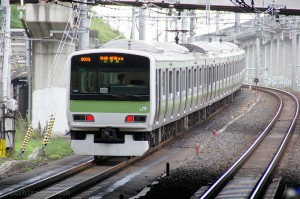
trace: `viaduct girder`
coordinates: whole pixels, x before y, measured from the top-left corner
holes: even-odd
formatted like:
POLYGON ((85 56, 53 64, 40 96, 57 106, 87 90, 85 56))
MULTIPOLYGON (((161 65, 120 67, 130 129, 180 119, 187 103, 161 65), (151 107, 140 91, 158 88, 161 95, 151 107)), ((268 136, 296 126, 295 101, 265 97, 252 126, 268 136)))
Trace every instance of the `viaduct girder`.
MULTIPOLYGON (((240 6, 239 5, 236 0, 209 0, 211 1, 203 0, 88 0, 88 4, 95 5, 118 5, 141 6, 144 4, 150 4, 154 6, 158 6, 164 8, 168 8, 173 7, 177 9, 196 9, 203 10, 207 8, 207 2, 211 2, 209 6, 211 10, 227 11, 238 12, 242 12, 246 11, 248 12, 263 11, 267 10, 269 6, 273 4, 273 0, 267 0, 263 1, 259 0, 253 0, 255 9, 256 10, 252 9, 251 0, 239 0, 239 2, 244 2, 250 6, 248 9, 240 6)), ((276 5, 280 11, 280 14, 289 15, 300 15, 300 2, 293 0, 277 0, 276 5)), ((38 3, 43 0, 26 0, 25 3, 38 3)), ((79 2, 79 0, 61 0, 58 2, 79 2)), ((16 4, 20 3, 20 0, 10 0, 11 4, 16 4)), ((57 0, 44 0, 44 2, 57 2, 57 0)))

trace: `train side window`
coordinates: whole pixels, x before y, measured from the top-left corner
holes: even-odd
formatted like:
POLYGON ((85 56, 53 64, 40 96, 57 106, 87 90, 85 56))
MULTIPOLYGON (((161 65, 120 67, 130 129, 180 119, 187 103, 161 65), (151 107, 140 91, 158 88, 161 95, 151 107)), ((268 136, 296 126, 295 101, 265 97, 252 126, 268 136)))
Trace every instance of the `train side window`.
POLYGON ((207 68, 204 68, 204 76, 203 74, 204 80, 204 86, 208 85, 207 84, 207 68))
POLYGON ((221 79, 221 74, 220 69, 221 65, 220 63, 217 67, 218 73, 218 81, 222 80, 221 79))
POLYGON ((197 86, 197 70, 195 67, 194 72, 194 79, 193 80, 195 89, 197 86))
POLYGON ((215 67, 213 66, 211 66, 211 83, 215 82, 214 81, 215 75, 215 67))
POLYGON ((215 76, 216 74, 215 81, 217 82, 219 80, 218 77, 219 76, 218 71, 218 65, 216 63, 215 68, 216 72, 215 76))
POLYGON ((156 76, 156 92, 157 96, 156 94, 157 102, 161 101, 160 100, 160 95, 161 89, 160 84, 161 72, 161 71, 160 68, 156 76))
POLYGON ((182 91, 185 91, 186 89, 186 85, 185 80, 186 82, 185 78, 186 80, 185 71, 182 71, 182 79, 181 77, 182 81, 182 85, 181 83, 182 87, 182 91))
POLYGON ((172 71, 169 71, 169 94, 172 94, 173 92, 172 88, 173 82, 172 75, 172 71))
POLYGON ((162 95, 165 96, 166 92, 166 87, 165 89, 166 84, 165 86, 166 80, 166 76, 164 70, 162 73, 162 95))
POLYGON ((211 77, 211 67, 209 67, 208 74, 208 84, 211 85, 211 80, 212 82, 211 77))
POLYGON ((227 63, 225 63, 222 68, 222 75, 223 81, 225 78, 225 65, 226 67, 227 63))
POLYGON ((176 87, 176 93, 178 97, 179 94, 179 71, 176 71, 176 83, 175 81, 176 87))
POLYGON ((201 80, 202 82, 202 75, 201 77, 202 69, 203 68, 199 68, 198 73, 198 82, 199 88, 200 88, 202 84, 201 80))
POLYGON ((191 76, 192 78, 191 73, 191 69, 188 70, 188 76, 187 81, 188 85, 187 83, 188 87, 188 91, 191 92, 191 76))

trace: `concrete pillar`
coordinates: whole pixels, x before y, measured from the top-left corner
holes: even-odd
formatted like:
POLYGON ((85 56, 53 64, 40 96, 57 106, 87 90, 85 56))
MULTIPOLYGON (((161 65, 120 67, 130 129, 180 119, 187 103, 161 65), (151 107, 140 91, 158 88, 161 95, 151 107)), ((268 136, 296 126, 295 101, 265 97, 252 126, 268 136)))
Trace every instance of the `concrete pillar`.
POLYGON ((279 66, 278 70, 278 74, 283 74, 281 75, 287 77, 289 69, 288 71, 287 67, 288 67, 286 64, 286 41, 285 41, 281 44, 283 45, 282 50, 282 54, 278 56, 282 57, 281 61, 282 59, 282 61, 280 65, 279 66), (281 70, 280 70, 282 67, 286 69, 283 71, 285 72, 281 73, 281 70))
MULTIPOLYGON (((63 45, 55 40, 49 39, 39 39, 42 38, 50 38, 50 32, 54 32, 53 36, 60 41, 63 35, 54 33, 64 31, 70 18, 72 12, 72 8, 60 6, 55 4, 45 3, 38 4, 26 4, 26 10, 25 21, 31 33, 32 45, 32 120, 33 128, 37 128, 39 125, 44 128, 51 114, 56 115, 53 131, 55 133, 64 133, 68 128, 66 118, 66 89, 64 84, 66 76, 66 67, 65 62, 68 55, 76 49, 70 45, 63 45)), ((72 44, 69 39, 62 42, 72 44)))
MULTIPOLYGON (((300 52, 300 34, 298 34, 298 52, 300 52)), ((300 66, 300 56, 298 56, 298 66, 300 66)))
POLYGON ((57 59, 58 67, 54 71, 52 63, 56 56, 59 47, 56 42, 51 42, 33 41, 33 58, 32 63, 33 67, 32 70, 33 80, 32 91, 33 89, 32 98, 32 123, 35 129, 40 125, 43 128, 48 120, 50 115, 54 114, 56 117, 55 123, 53 131, 56 132, 62 132, 64 133, 66 129, 68 129, 65 110, 66 110, 66 89, 63 84, 67 74, 63 75, 64 69, 66 67, 65 62, 69 54, 69 46, 65 46, 62 51, 58 61, 57 59), (51 73, 51 69, 54 73, 48 84, 51 86, 45 85, 48 78, 51 73))
POLYGON ((255 53, 256 53, 255 49, 255 45, 253 43, 252 48, 252 62, 251 60, 252 67, 250 68, 253 68, 253 71, 252 74, 254 78, 257 70, 256 69, 256 62, 255 53))
POLYGON ((276 60, 276 75, 279 76, 279 72, 280 58, 279 60, 280 56, 280 38, 277 38, 277 45, 276 60))
POLYGON ((273 75, 273 50, 274 46, 273 48, 273 42, 274 42, 272 38, 270 41, 270 50, 269 65, 269 73, 270 77, 273 77, 274 73, 273 75))
MULTIPOLYGON (((296 73, 297 57, 297 32, 296 28, 292 28, 292 90, 296 91, 296 73)), ((295 21, 294 23, 296 23, 295 21)))
POLYGON ((258 79, 259 77, 259 71, 261 68, 261 56, 260 58, 261 52, 261 43, 260 38, 256 38, 256 42, 255 40, 256 44, 256 73, 255 75, 258 79))

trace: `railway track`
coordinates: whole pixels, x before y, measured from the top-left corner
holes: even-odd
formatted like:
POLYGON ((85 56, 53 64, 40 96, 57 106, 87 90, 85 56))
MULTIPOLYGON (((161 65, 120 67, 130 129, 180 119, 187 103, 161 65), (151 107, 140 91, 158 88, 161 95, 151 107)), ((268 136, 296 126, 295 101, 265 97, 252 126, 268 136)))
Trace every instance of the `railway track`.
POLYGON ((157 145, 146 152, 143 156, 139 157, 135 157, 128 159, 126 157, 104 158, 97 160, 97 164, 92 160, 91 160, 79 165, 49 177, 19 188, 9 191, 4 194, 0 195, 0 198, 58 198, 69 198, 78 194, 99 183, 134 164, 145 159, 178 136, 182 135, 182 132, 167 140, 157 145))
POLYGON ((272 173, 283 154, 291 136, 299 110, 299 103, 297 98, 292 94, 282 90, 265 88, 261 87, 260 90, 271 94, 277 97, 280 102, 280 105, 276 114, 272 120, 249 149, 241 156, 235 164, 228 169, 226 173, 222 176, 200 197, 201 199, 214 198, 263 198, 269 184, 272 173))

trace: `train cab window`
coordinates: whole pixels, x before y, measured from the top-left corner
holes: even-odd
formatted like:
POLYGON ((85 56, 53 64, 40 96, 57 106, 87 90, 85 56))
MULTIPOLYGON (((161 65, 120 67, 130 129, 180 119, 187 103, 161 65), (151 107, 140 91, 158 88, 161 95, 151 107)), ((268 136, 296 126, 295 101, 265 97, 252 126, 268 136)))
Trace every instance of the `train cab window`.
POLYGON ((150 89, 150 62, 149 58, 141 56, 116 53, 112 54, 108 53, 92 53, 84 56, 80 55, 73 56, 71 59, 71 85, 70 100, 107 100, 118 101, 122 100, 129 101, 147 101, 151 98, 149 97, 150 89), (106 61, 103 60, 105 57, 106 61))

